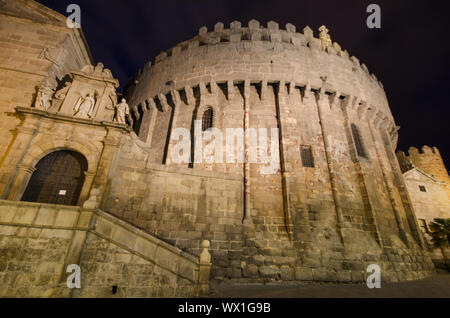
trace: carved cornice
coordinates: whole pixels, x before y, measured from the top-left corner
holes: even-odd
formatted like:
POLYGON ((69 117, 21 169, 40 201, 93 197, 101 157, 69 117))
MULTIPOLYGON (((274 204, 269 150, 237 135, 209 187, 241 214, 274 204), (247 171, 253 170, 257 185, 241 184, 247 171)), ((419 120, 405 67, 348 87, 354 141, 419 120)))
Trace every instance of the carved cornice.
POLYGON ((27 115, 39 116, 43 118, 46 118, 59 121, 71 122, 77 124, 82 124, 91 126, 108 127, 119 129, 127 132, 131 132, 132 130, 128 125, 111 122, 105 121, 97 121, 79 118, 75 118, 75 117, 58 114, 50 113, 45 111, 32 108, 18 106, 14 108, 18 114, 27 115))

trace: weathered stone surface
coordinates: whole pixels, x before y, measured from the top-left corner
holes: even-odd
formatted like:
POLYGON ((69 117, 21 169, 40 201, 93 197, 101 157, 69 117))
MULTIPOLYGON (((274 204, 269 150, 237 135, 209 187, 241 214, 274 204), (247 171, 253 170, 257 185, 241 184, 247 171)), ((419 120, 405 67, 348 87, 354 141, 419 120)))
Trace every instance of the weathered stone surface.
MULTIPOLYGON (((32 226, 43 227, 38 238, 33 231, 23 231, 22 235, 16 236, 17 232, 28 228, 15 224, 9 227, 19 231, 0 231, 0 274, 9 279, 0 285, 0 295, 8 297, 135 297, 193 297, 199 292, 204 295, 208 293, 210 264, 206 258, 201 265, 198 258, 187 254, 176 248, 104 212, 96 211, 91 215, 95 221, 90 220, 91 230, 87 235, 75 227, 76 223, 72 222, 72 226, 63 230, 51 228, 52 222, 44 221, 41 211, 45 211, 46 215, 55 215, 59 207, 51 204, 21 203, 2 200, 0 204, 2 208, 18 205, 20 209, 12 210, 23 215, 26 207, 26 215, 34 215, 32 226), (76 263, 81 268, 81 288, 70 291, 66 285, 67 274, 66 269, 67 265, 76 263), (112 294, 112 286, 117 286, 118 294, 112 294), (78 257, 71 258, 73 253, 78 253, 78 257), (120 235, 113 234, 107 237, 108 233, 120 233, 120 235), (128 241, 122 238, 128 236, 128 241)), ((85 212, 77 207, 67 207, 65 213, 71 218, 72 213, 78 216, 85 212)), ((1 225, 0 230, 7 226, 1 225)))
POLYGON ((298 267, 295 270, 295 276, 297 280, 302 281, 311 281, 313 280, 312 269, 308 268, 298 267))
POLYGON ((337 280, 340 282, 351 282, 352 280, 352 278, 351 271, 338 271, 337 274, 337 280))
MULTIPOLYGON (((422 146, 421 151, 414 147, 410 147, 407 154, 402 151, 397 151, 397 157, 404 176, 409 195, 416 214, 416 217, 423 232, 424 239, 432 246, 429 225, 436 218, 450 218, 450 179, 442 158, 437 147, 422 146)), ((432 255, 433 260, 441 263, 445 260, 441 249, 434 249, 432 255)), ((450 250, 448 247, 444 247, 444 251, 445 255, 450 255, 450 250)), ((408 258, 407 262, 411 263, 408 258)))
POLYGON ((313 279, 316 281, 322 281, 333 282, 337 281, 337 274, 334 272, 327 269, 317 268, 319 269, 312 269, 313 275, 313 279))
POLYGON ((295 280, 295 273, 294 268, 287 266, 281 266, 281 272, 280 274, 281 280, 286 281, 290 281, 295 280))
POLYGON ((244 277, 256 277, 258 274, 258 266, 254 265, 255 264, 251 264, 245 267, 244 267, 243 271, 244 277))
POLYGON ((259 271, 260 275, 264 278, 278 278, 278 276, 280 272, 279 268, 275 266, 261 266, 260 268, 259 266, 259 271))
MULTIPOLYGON (((111 123, 118 83, 102 65, 93 66, 89 51, 78 31, 50 26, 55 23, 65 26, 65 17, 52 13, 56 20, 49 22, 44 17, 17 22, 19 4, 13 17, 6 10, 2 20, 0 61, 5 68, 0 74, 0 126, 9 133, 0 135, 0 150, 8 150, 0 168, 0 194, 7 200, 0 204, 0 268, 19 284, 9 283, 5 293, 30 296, 45 292, 40 288, 47 284, 50 295, 68 295, 61 281, 47 275, 64 264, 64 254, 80 260, 91 282, 78 292, 79 296, 110 296, 110 286, 118 286, 117 296, 155 297, 193 295, 196 278, 196 257, 202 253, 201 241, 210 240, 211 278, 244 282, 280 280, 361 282, 368 264, 377 263, 394 279, 409 279, 430 273, 432 265, 422 242, 420 232, 394 151, 399 136, 383 88, 356 57, 351 57, 336 44, 324 50, 309 26, 300 33, 289 23, 284 31, 272 20, 263 28, 256 19, 249 21, 248 28, 235 21, 226 29, 222 23, 215 24, 213 33, 202 27, 198 36, 160 54, 131 80, 126 95, 133 127, 111 123), (277 128, 282 141, 273 152, 281 155, 273 173, 261 173, 264 164, 243 164, 239 162, 174 162, 171 151, 178 144, 171 137, 177 127, 192 131, 196 120, 202 120, 206 112, 212 113, 211 126, 225 135, 227 128, 277 128), (39 212, 29 203, 10 203, 21 199, 36 165, 45 155, 61 149, 70 149, 85 157, 88 165, 77 207, 42 206, 39 212), (73 109, 83 88, 98 93, 100 112, 88 120, 72 117, 73 109), (53 109, 35 109, 36 89, 44 84, 57 93, 51 100, 53 109), (63 94, 56 80, 67 76, 72 77, 74 88, 63 94), (82 209, 92 188, 99 189, 98 194, 82 209), (31 280, 38 284, 27 292, 19 286, 31 280), (94 210, 96 206, 123 221, 116 221, 94 210), (38 269, 39 276, 22 275, 24 269, 38 269), (85 237, 78 233, 90 231, 85 237)), ((188 158, 195 159, 200 153, 192 146, 188 158)), ((48 13, 46 8, 36 4, 33 10, 48 13)), ((207 290, 207 283, 203 281, 198 290, 207 290)))

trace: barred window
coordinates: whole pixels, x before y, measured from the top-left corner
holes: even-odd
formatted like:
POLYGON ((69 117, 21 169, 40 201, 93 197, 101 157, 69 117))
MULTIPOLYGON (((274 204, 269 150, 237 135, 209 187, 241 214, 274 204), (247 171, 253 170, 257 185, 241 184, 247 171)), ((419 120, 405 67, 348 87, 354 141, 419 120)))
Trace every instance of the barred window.
POLYGON ((213 110, 212 108, 208 108, 203 114, 202 121, 202 131, 206 131, 208 129, 213 127, 213 110))
POLYGON ((368 158, 365 150, 364 147, 363 143, 358 127, 355 126, 357 125, 352 124, 351 127, 353 138, 358 156, 361 157, 368 158))
POLYGON ((314 167, 314 161, 313 157, 312 150, 311 146, 307 145, 301 145, 300 148, 303 167, 314 167))

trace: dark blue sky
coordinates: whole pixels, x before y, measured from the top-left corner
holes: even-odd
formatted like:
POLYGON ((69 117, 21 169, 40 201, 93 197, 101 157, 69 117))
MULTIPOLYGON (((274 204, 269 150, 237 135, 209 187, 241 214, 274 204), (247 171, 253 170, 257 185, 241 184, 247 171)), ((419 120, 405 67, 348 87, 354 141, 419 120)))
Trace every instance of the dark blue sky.
POLYGON ((382 1, 332 0, 328 1, 238 0, 162 0, 158 1, 138 0, 37 0, 43 4, 67 16, 66 7, 71 3, 79 4, 82 11, 81 24, 95 61, 104 63, 120 81, 122 89, 130 78, 146 61, 151 60, 160 52, 196 35, 201 26, 205 25, 212 30, 215 23, 220 21, 227 25, 236 19, 246 25, 253 17, 263 23, 273 20, 283 26, 289 22, 297 26, 298 31, 308 24, 317 34, 318 27, 324 23, 329 29, 332 39, 361 60, 383 83, 396 123, 401 126, 398 149, 406 150, 410 146, 420 147, 424 145, 437 146, 447 163, 450 159, 449 128, 450 109, 447 94, 449 90, 450 50, 448 9, 443 1, 382 1), (366 9, 369 3, 377 3, 381 6, 382 26, 379 30, 366 28, 366 9))

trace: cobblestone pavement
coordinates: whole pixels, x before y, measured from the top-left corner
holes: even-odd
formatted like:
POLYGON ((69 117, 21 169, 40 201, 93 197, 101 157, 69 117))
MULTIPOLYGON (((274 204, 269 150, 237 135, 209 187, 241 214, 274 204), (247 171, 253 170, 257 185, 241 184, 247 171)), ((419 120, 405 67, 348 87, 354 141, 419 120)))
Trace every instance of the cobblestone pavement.
POLYGON ((222 283, 216 284, 212 284, 212 292, 211 297, 222 298, 418 298, 450 298, 450 273, 439 273, 421 280, 396 283, 381 283, 381 289, 370 289, 364 284, 308 284, 292 286, 279 286, 273 285, 259 286, 247 285, 233 286, 222 283))

